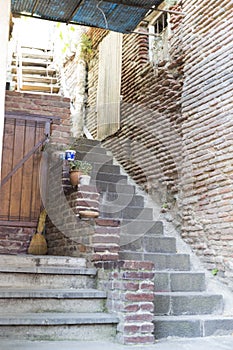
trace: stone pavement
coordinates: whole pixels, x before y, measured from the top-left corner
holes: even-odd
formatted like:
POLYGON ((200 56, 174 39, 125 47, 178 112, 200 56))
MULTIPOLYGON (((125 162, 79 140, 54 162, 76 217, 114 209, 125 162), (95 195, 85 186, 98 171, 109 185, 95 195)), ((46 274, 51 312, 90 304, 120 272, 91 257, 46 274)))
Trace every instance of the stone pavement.
POLYGON ((202 338, 191 338, 187 339, 179 338, 174 338, 162 340, 157 341, 154 345, 134 345, 136 346, 128 345, 122 345, 112 342, 93 342, 71 341, 22 341, 0 340, 0 350, 70 350, 172 350, 233 350, 233 335, 231 336, 208 337, 202 338))

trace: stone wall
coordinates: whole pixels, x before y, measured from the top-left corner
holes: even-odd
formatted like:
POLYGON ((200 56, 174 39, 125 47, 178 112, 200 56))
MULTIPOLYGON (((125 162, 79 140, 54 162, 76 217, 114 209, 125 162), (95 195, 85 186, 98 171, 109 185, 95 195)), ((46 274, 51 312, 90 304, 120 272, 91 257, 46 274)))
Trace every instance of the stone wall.
POLYGON ((182 236, 193 248, 196 253, 200 256, 209 269, 219 269, 218 276, 225 278, 233 289, 233 266, 232 262, 233 250, 233 181, 232 175, 233 167, 233 148, 232 144, 233 136, 232 104, 233 88, 232 82, 233 78, 232 60, 233 50, 233 26, 232 15, 233 5, 231 0, 222 1, 216 0, 197 2, 193 0, 183 0, 183 10, 186 14, 183 21, 183 47, 185 52, 184 85, 182 100, 182 114, 184 119, 183 128, 183 152, 185 160, 182 176, 183 182, 183 227, 182 236))

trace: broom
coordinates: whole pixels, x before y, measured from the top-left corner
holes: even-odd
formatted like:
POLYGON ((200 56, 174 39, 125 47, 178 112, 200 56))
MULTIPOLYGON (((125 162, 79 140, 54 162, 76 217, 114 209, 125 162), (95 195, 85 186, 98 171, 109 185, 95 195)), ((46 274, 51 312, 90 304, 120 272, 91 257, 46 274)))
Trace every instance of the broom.
POLYGON ((38 222, 37 231, 33 236, 30 243, 28 250, 28 254, 37 255, 43 255, 47 254, 47 243, 45 238, 43 234, 44 229, 45 225, 45 222, 47 214, 45 208, 40 214, 38 222))

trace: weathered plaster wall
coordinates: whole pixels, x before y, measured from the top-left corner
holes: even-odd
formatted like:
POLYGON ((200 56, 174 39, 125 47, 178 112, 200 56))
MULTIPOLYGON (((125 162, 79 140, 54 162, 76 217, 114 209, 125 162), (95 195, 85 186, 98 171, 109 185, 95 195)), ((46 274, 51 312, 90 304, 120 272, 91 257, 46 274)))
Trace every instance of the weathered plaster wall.
POLYGON ((227 277, 232 288, 233 286, 233 265, 232 261, 233 251, 233 176, 233 148, 232 144, 233 136, 232 104, 233 90, 233 70, 232 66, 233 48, 233 22, 232 15, 233 5, 231 0, 222 1, 218 0, 203 1, 183 0, 183 9, 186 14, 183 23, 183 47, 185 52, 184 83, 182 102, 182 114, 185 120, 183 124, 183 152, 186 161, 183 170, 183 227, 182 236, 193 248, 206 264, 209 269, 217 268, 219 271, 218 275, 227 277))

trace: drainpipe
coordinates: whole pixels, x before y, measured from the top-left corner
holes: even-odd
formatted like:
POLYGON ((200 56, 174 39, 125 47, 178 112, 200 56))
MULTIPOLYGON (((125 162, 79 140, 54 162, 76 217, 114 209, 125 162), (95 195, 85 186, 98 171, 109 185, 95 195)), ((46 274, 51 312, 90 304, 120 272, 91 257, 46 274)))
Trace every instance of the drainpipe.
MULTIPOLYGON (((1 7, 0 16, 0 29, 1 37, 0 42, 1 46, 0 65, 0 121, 0 167, 1 169, 2 158, 3 136, 4 125, 5 107, 5 93, 6 85, 7 63, 8 48, 9 28, 10 16, 11 0, 0 0, 0 9, 1 7)), ((1 179, 1 172, 0 174, 0 181, 1 179)))

